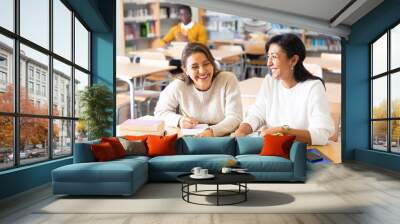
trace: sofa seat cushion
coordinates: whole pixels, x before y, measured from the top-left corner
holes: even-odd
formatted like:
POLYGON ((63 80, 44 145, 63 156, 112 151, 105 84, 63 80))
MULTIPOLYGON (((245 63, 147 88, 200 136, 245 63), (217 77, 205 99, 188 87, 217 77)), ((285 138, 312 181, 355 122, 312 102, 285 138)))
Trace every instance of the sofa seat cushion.
POLYGON ((249 172, 292 172, 293 170, 293 165, 292 161, 289 160, 282 157, 272 156, 265 156, 255 155, 249 154, 251 155, 240 155, 236 156, 236 160, 238 160, 240 167, 245 168, 247 168, 249 172))
POLYGON ((152 172, 158 171, 167 172, 191 172, 192 167, 200 167, 208 169, 212 172, 216 172, 220 170, 227 162, 227 161, 231 159, 236 159, 232 155, 212 154, 205 154, 203 155, 185 155, 163 156, 155 157, 149 160, 149 170, 152 172))
POLYGON ((131 182, 134 175, 139 172, 147 172, 147 163, 139 159, 130 159, 132 160, 124 159, 120 160, 105 162, 77 163, 64 166, 53 170, 53 181, 64 182, 131 182))
POLYGON ((150 157, 145 156, 129 155, 131 156, 126 156, 126 157, 115 160, 112 162, 122 161, 126 162, 125 161, 129 163, 129 162, 137 160, 139 161, 148 162, 148 159, 149 161, 150 157))

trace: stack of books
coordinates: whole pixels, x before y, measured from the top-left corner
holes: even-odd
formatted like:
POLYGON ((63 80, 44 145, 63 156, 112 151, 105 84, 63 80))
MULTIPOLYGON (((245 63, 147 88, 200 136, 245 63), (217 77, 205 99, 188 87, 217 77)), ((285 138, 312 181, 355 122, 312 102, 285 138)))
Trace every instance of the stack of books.
POLYGON ((118 135, 145 135, 149 134, 154 135, 164 135, 165 133, 165 124, 163 120, 145 119, 140 118, 138 119, 129 119, 124 122, 118 126, 118 135))

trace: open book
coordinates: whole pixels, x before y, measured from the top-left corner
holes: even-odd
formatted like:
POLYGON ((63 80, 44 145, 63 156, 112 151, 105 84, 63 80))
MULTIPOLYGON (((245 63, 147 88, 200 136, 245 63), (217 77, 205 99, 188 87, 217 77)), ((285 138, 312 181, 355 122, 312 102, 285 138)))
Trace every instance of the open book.
POLYGON ((199 124, 194 127, 195 128, 189 129, 185 128, 181 128, 181 134, 185 136, 189 136, 196 135, 200 133, 209 127, 208 124, 199 124))

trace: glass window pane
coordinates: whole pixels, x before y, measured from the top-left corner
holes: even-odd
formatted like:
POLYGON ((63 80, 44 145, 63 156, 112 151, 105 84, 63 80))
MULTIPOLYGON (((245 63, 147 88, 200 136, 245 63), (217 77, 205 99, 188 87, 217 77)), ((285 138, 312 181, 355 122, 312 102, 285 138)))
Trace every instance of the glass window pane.
POLYGON ((13 57, 13 40, 2 35, 0 35, 0 112, 14 112, 14 88, 13 57))
POLYGON ((13 122, 13 118, 9 116, 0 116, 0 166, 0 170, 8 168, 13 166, 14 162, 13 145, 13 128, 14 130, 13 122))
POLYGON ((31 41, 43 47, 48 49, 49 45, 49 0, 34 0, 36 1, 28 0, 20 0, 20 32, 22 36, 31 41))
POLYGON ((373 149, 384 151, 387 151, 387 121, 373 121, 372 124, 372 131, 373 149))
POLYGON ((75 95, 74 93, 75 99, 75 117, 79 117, 81 113, 81 109, 79 105, 80 101, 80 92, 84 90, 85 88, 85 87, 89 86, 89 75, 80 71, 81 70, 75 69, 75 95))
POLYGON ((387 34, 385 34, 374 43, 373 44, 372 62, 373 70, 373 74, 374 76, 378 74, 380 74, 387 71, 387 34))
POLYGON ((49 102, 48 91, 48 65, 49 57, 46 55, 26 46, 21 44, 20 80, 21 84, 20 91, 20 107, 21 113, 29 114, 33 114, 48 115, 48 106, 49 102))
POLYGON ((52 90, 53 96, 53 115, 61 116, 66 117, 72 117, 72 77, 71 72, 72 74, 71 66, 65 64, 59 61, 54 59, 53 62, 53 92, 52 90))
POLYGON ((394 69, 400 67, 400 24, 391 30, 391 53, 391 69, 394 69))
POLYGON ((391 152, 400 153, 400 120, 393 120, 395 121, 391 121, 391 152))
POLYGON ((13 20, 14 16, 14 8, 13 4, 14 0, 1 0, 0 3, 0 26, 7 29, 11 31, 14 31, 13 25, 14 26, 13 20))
POLYGON ((53 0, 53 18, 54 16, 53 23, 53 51, 71 61, 71 50, 72 42, 71 44, 72 32, 72 23, 71 25, 72 12, 59 0, 53 0))
POLYGON ((391 74, 391 116, 394 117, 400 118, 400 88, 399 90, 400 84, 400 72, 398 72, 394 74, 391 74))
POLYGON ((372 118, 387 118, 387 77, 385 76, 373 80, 373 90, 372 94, 373 100, 372 98, 373 108, 373 113, 372 118))
POLYGON ((72 121, 70 120, 54 120, 53 123, 53 156, 54 158, 64 156, 73 154, 72 153, 72 121))
POLYGON ((89 33, 86 29, 80 22, 76 17, 75 19, 75 63, 86 69, 89 69, 89 33))
POLYGON ((390 122, 391 126, 391 142, 392 140, 391 152, 400 153, 400 120, 395 120, 390 122))
POLYGON ((84 120, 78 120, 80 121, 75 121, 75 143, 88 141, 88 131, 86 123, 84 120))
POLYGON ((40 118, 21 117, 20 120, 20 164, 25 164, 32 163, 48 159, 49 158, 48 149, 48 119, 40 118))

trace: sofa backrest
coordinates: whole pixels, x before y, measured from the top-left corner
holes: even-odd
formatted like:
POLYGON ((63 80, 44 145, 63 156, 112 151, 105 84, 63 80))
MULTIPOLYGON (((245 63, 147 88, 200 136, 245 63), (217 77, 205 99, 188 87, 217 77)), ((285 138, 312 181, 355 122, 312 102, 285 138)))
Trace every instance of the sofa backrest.
POLYGON ((73 157, 73 163, 77 163, 94 162, 96 161, 94 155, 91 150, 91 145, 100 143, 100 140, 92 140, 94 141, 90 141, 79 143, 75 143, 73 157))
POLYGON ((258 154, 260 153, 263 146, 263 138, 261 137, 237 137, 236 140, 237 144, 236 145, 236 155, 251 154, 258 154))
MULTIPOLYGON (((186 154, 190 155, 203 154, 223 154, 235 156, 235 155, 252 154, 259 154, 263 145, 263 137, 237 137, 236 139, 231 137, 210 137, 206 138, 188 137, 178 138, 176 146, 178 156, 179 155, 186 154)), ((96 160, 91 150, 90 144, 96 144, 100 143, 100 140, 94 140, 81 143, 75 143, 74 154, 73 158, 74 163, 95 162, 96 160)))
POLYGON ((218 154, 235 155, 235 150, 236 146, 235 139, 231 137, 209 137, 205 138, 191 137, 183 137, 178 140, 177 145, 177 154, 186 154, 190 155, 201 154, 218 154))

